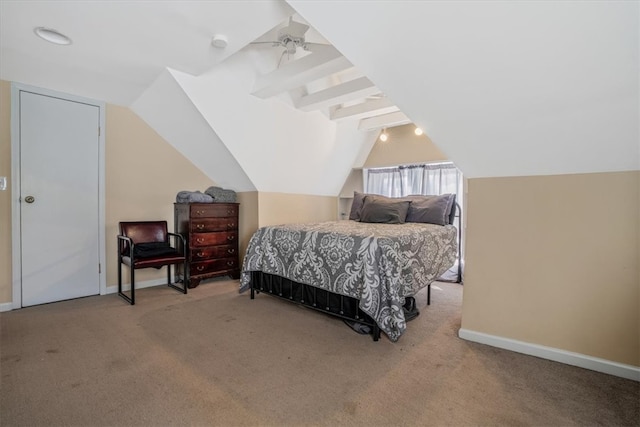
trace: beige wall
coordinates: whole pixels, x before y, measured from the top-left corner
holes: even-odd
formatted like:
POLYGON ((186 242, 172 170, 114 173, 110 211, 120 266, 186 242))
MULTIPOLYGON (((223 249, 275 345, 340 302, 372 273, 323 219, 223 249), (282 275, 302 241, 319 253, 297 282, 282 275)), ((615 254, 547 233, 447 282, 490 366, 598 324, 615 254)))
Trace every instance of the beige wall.
MULTIPOLYGON (((117 227, 118 221, 156 218, 166 219, 173 228, 173 204, 177 192, 183 190, 204 190, 213 183, 198 169, 129 109, 110 105, 107 109, 106 189, 107 285, 117 284, 117 266, 115 256, 117 227)), ((249 239, 258 227, 275 223, 321 220, 335 214, 335 198, 326 197, 269 193, 246 192, 237 194, 240 205, 240 253, 244 254, 249 239), (332 210, 326 208, 330 203, 332 210)), ((136 274, 140 281, 165 277, 164 272, 148 269, 136 274)))
POLYGON ((11 151, 10 118, 11 87, 9 82, 0 80, 0 176, 7 176, 7 191, 0 191, 0 303, 11 301, 12 290, 11 225, 11 151))
MULTIPOLYGON (((214 183, 181 154, 177 151, 128 108, 111 105, 107 105, 106 115, 105 174, 106 211, 105 218, 106 225, 107 285, 117 284, 116 238, 119 221, 160 219, 169 221, 169 229, 173 229, 173 205, 177 192, 184 190, 198 190, 203 191, 214 183)), ((164 270, 146 269, 136 272, 136 279, 140 281, 166 277, 164 270)), ((128 283, 126 276, 123 280, 128 283)))
POLYGON ((239 219, 239 250, 241 255, 240 261, 241 263, 249 241, 254 232, 258 229, 259 225, 258 212, 258 192, 242 192, 237 194, 237 200, 240 204, 239 219))
MULTIPOLYGON (((128 108, 107 104, 106 113, 105 152, 105 197, 106 277, 107 287, 117 284, 116 236, 118 231, 118 222, 125 220, 164 219, 169 222, 169 227, 173 229, 173 204, 177 192, 183 190, 204 190, 214 183, 181 154, 177 151, 128 108)), ((242 255, 251 236, 259 226, 290 222, 315 221, 336 219, 336 198, 332 197, 250 192, 238 193, 238 201, 241 205, 240 212, 240 251, 242 255)), ((0 192, 0 303, 12 302, 11 208, 10 181, 8 191, 0 192)), ((0 176, 11 176, 10 106, 11 100, 11 82, 0 81, 0 176)), ((148 269, 137 272, 136 277, 140 281, 165 278, 164 271, 148 269)), ((129 282, 125 273, 124 282, 129 282)))
POLYGON ((415 125, 411 124, 387 129, 389 139, 384 142, 378 139, 372 149, 363 166, 364 168, 382 167, 425 162, 444 161, 448 160, 445 154, 440 151, 426 135, 416 136, 414 132, 415 125))
MULTIPOLYGON (((640 367, 640 282, 639 219, 640 172, 633 172, 533 177, 473 179, 468 182, 466 266, 462 327, 470 330, 575 352, 640 367)), ((128 109, 109 105, 106 116, 106 203, 107 285, 116 284, 115 241, 118 220, 162 218, 173 221, 173 202, 177 191, 203 189, 213 183, 128 109)), ((241 207, 241 252, 253 232, 260 226, 291 222, 336 220, 336 197, 249 192, 237 194, 241 207)), ((11 191, 0 192, 0 303, 11 302, 11 191)), ((10 84, 0 80, 0 176, 10 176, 10 84)), ((421 155, 406 153, 395 164, 426 160, 421 155)), ((151 271, 140 276, 141 280, 155 278, 158 273, 151 271)))
POLYGON ((293 194, 259 192, 259 225, 262 226, 274 225, 286 223, 294 223, 324 221, 333 220, 337 219, 337 197, 293 194))
POLYGON ((640 212, 639 201, 640 171, 630 172, 531 177, 470 179, 468 183, 465 285, 463 301, 462 328, 469 330, 583 354, 640 367, 640 319, 639 226, 640 212))

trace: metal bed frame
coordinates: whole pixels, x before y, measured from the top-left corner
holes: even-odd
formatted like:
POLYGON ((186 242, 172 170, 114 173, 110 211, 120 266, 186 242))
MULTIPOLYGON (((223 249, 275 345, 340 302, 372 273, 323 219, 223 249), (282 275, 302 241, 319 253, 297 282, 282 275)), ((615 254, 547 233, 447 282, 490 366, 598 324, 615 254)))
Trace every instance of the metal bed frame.
MULTIPOLYGON (((359 308, 359 299, 334 293, 314 286, 301 283, 279 276, 259 271, 251 271, 251 279, 250 298, 254 299, 256 293, 262 292, 284 300, 336 317, 349 321, 363 324, 370 327, 374 342, 380 339, 380 329, 376 322, 359 308)), ((462 283, 461 256, 461 208, 456 202, 458 226, 458 267, 456 283, 462 283)), ((406 297, 405 307, 415 305, 414 297, 406 297)), ((431 283, 427 287, 427 305, 430 305, 431 293, 431 283)))

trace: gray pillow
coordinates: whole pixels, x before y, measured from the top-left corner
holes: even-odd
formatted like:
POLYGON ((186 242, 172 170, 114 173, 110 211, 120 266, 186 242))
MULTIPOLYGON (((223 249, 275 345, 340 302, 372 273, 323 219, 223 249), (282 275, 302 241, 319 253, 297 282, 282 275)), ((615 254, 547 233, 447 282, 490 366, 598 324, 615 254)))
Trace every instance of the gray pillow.
POLYGON ((349 217, 350 220, 360 220, 360 212, 362 208, 366 194, 354 191, 354 196, 349 217))
POLYGON ((412 201, 406 216, 406 222, 429 223, 441 225, 445 225, 450 223, 450 217, 455 197, 452 193, 436 196, 409 196, 408 198, 412 201))
POLYGON ((407 200, 394 200, 379 196, 366 196, 360 214, 360 222, 375 223, 400 224, 404 223, 411 202, 407 200))

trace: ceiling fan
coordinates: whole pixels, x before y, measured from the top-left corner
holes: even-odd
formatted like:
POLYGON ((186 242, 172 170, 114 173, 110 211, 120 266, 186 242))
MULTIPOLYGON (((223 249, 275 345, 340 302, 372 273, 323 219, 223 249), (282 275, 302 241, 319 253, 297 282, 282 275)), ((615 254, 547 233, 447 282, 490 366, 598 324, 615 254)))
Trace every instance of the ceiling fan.
POLYGON ((294 21, 291 16, 289 19, 288 25, 278 30, 277 40, 271 41, 256 41, 249 44, 270 44, 274 47, 282 47, 285 49, 282 54, 294 55, 299 47, 306 51, 310 50, 310 45, 325 45, 320 43, 314 43, 305 41, 305 34, 309 28, 309 25, 294 21))

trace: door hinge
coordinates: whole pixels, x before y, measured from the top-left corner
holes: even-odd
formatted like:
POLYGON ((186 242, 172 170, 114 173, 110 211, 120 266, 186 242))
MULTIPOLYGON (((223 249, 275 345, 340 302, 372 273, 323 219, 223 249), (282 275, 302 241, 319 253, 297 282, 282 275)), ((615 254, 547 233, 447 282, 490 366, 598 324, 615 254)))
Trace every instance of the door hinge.
POLYGON ((98 271, 100 275, 101 273, 101 265, 99 262, 98 267, 98 271))
POLYGON ((98 127, 98 136, 101 136, 101 127, 98 127))

